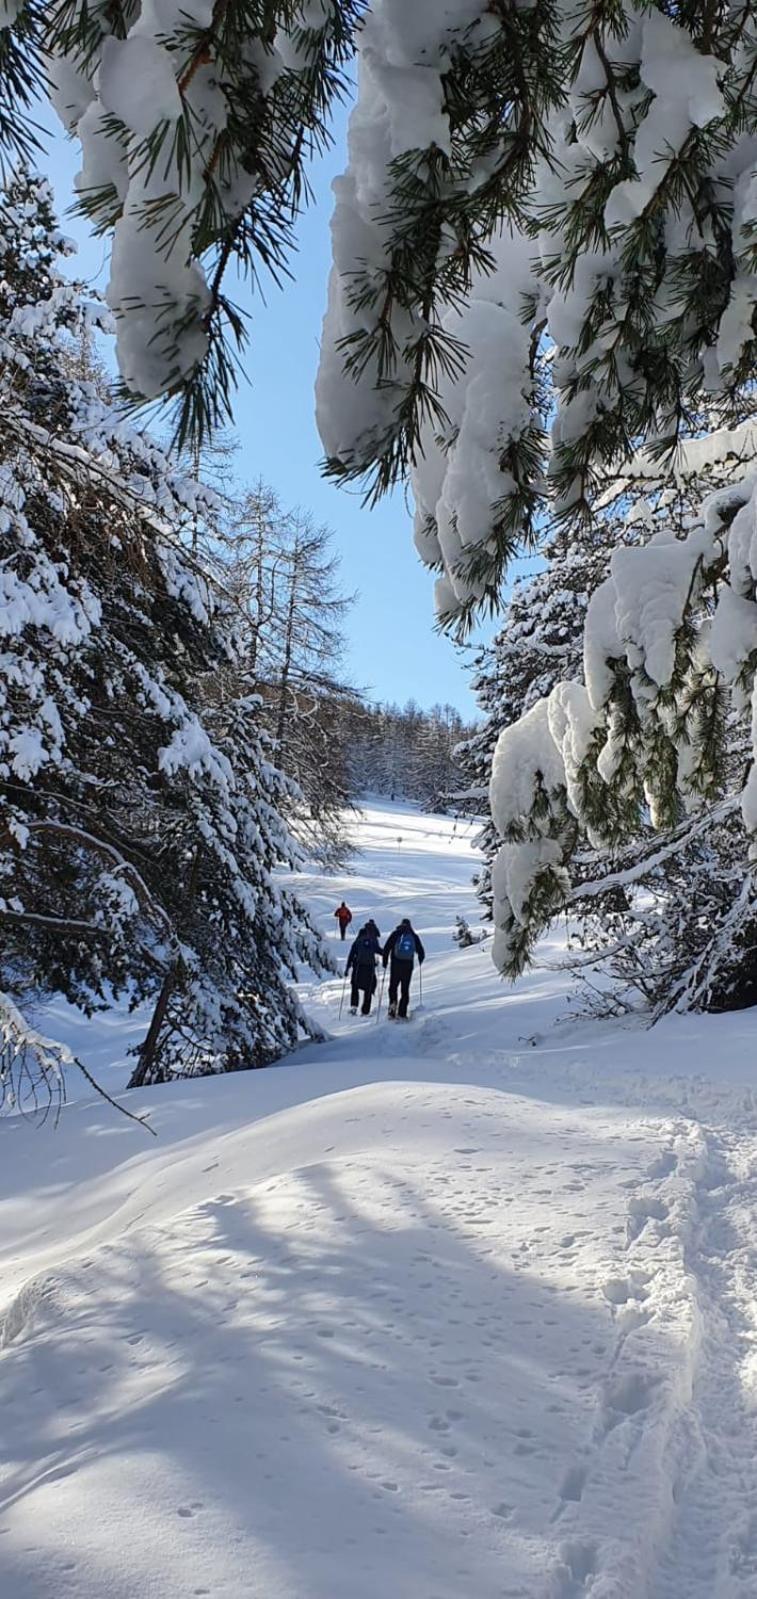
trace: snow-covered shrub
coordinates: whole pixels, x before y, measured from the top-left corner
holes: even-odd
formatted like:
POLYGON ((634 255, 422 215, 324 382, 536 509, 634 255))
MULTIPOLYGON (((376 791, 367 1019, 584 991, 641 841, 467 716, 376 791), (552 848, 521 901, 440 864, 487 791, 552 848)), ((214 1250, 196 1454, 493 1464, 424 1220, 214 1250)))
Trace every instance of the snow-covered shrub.
POLYGON ((487 935, 486 929, 472 930, 467 920, 462 914, 457 914, 455 925, 452 935, 453 942, 461 948, 467 948, 480 943, 486 939, 487 935))
POLYGON ((466 918, 461 914, 456 915, 455 927, 452 934, 453 941, 461 948, 468 947, 474 943, 474 937, 466 918))

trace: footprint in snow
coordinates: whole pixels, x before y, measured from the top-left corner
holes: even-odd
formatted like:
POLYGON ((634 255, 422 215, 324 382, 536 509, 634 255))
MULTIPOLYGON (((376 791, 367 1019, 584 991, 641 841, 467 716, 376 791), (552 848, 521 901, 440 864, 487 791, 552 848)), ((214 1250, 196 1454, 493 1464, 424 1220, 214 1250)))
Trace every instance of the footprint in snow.
POLYGON ((664 1151, 652 1162, 646 1174, 646 1178, 650 1181, 661 1180, 671 1175, 676 1168, 677 1160, 674 1150, 672 1148, 664 1151))
POLYGON ((669 1221, 669 1207, 663 1200, 641 1197, 630 1202, 626 1228, 627 1237, 629 1242, 634 1242, 648 1225, 654 1222, 658 1223, 660 1232, 665 1232, 669 1229, 662 1226, 669 1221))
POLYGON ((611 1430, 625 1420, 649 1408, 660 1379, 640 1371, 631 1372, 608 1385, 604 1400, 604 1415, 606 1430, 611 1430))
POLYGON ((581 1584, 580 1592, 584 1591, 583 1586, 596 1571, 597 1553, 596 1548, 592 1543, 575 1541, 562 1546, 559 1551, 561 1559, 564 1563, 561 1576, 564 1574, 567 1581, 562 1591, 566 1599, 571 1599, 577 1591, 576 1585, 581 1584))
POLYGON ((629 1279, 619 1277, 608 1279, 603 1285, 603 1295, 613 1306, 625 1306, 629 1300, 640 1300, 647 1297, 647 1291, 641 1284, 637 1289, 629 1279))
POLYGON ((562 1481, 559 1492, 562 1502, 580 1502, 587 1478, 587 1471, 585 1465, 577 1464, 568 1469, 562 1481))

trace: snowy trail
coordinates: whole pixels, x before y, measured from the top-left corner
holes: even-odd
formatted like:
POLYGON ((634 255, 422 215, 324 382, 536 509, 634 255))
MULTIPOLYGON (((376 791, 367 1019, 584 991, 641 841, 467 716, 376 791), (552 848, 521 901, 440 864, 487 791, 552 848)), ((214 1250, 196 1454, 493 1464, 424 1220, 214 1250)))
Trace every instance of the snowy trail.
MULTIPOLYGON (((408 1028, 338 1016, 340 979, 303 991, 332 1037, 272 1071, 155 1089, 130 1099, 159 1133, 149 1140, 90 1098, 68 1108, 57 1132, 13 1121, 0 1126, 0 1299, 4 1346, 0 1352, 0 1588, 4 1599, 326 1599, 691 1599, 754 1599, 757 1587, 757 1112, 751 1017, 676 1019, 655 1031, 567 1022, 564 980, 546 969, 503 993, 483 948, 456 950, 449 937, 457 911, 473 916, 470 839, 441 819, 375 805, 361 827, 362 854, 351 877, 302 881, 325 929, 343 892, 359 918, 375 913, 384 933, 408 910, 429 948, 422 1007, 408 1028)), ((112 1018, 74 1039, 118 1092, 134 1021, 117 1031, 112 1018)))
POLYGON ((757 1255, 754 1220, 757 1215, 757 1139, 752 1135, 736 1135, 710 1129, 705 1132, 706 1163, 698 1185, 688 1262, 695 1286, 700 1333, 691 1404, 680 1446, 679 1475, 675 1484, 676 1507, 669 1545, 662 1557, 651 1599, 676 1599, 685 1592, 693 1599, 751 1599, 757 1590, 757 1255))

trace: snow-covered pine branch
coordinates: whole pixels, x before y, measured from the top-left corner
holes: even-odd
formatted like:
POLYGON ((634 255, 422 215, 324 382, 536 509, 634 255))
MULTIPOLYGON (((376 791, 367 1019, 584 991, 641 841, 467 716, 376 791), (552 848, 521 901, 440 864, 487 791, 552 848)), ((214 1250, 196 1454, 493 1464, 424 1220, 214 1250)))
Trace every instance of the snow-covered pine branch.
POLYGON ((335 186, 332 271, 317 391, 317 415, 330 473, 341 480, 367 476, 377 494, 409 474, 416 503, 416 543, 423 560, 440 571, 436 608, 445 622, 468 614, 481 601, 495 603, 505 565, 519 544, 532 539, 546 444, 544 400, 539 375, 539 339, 544 307, 526 227, 536 159, 546 154, 546 116, 563 98, 558 6, 545 0, 538 7, 459 0, 440 6, 425 0, 411 8, 377 0, 358 35, 359 93, 350 124, 348 170, 335 186))
POLYGON ((68 1048, 45 1037, 29 1025, 8 995, 0 992, 0 1111, 21 1112, 46 1115, 51 1111, 57 1113, 65 1100, 65 1072, 76 1064, 68 1048))
POLYGON ((471 0, 409 8, 378 0, 358 38, 361 89, 351 124, 349 168, 336 191, 333 270, 319 384, 319 422, 332 472, 342 476, 366 475, 381 487, 410 471, 416 496, 418 547, 440 574, 436 605, 441 619, 453 623, 496 594, 511 553, 533 539, 540 504, 575 528, 586 520, 609 467, 643 445, 659 456, 694 431, 701 389, 719 398, 724 418, 738 417, 742 391, 751 381, 755 360, 754 137, 757 37, 750 6, 588 4, 484 5, 471 0), (551 452, 546 478, 542 428, 551 408, 551 452))
MULTIPOLYGON (((726 1010, 757 1004, 757 893, 737 797, 730 793, 724 800, 693 813, 662 835, 645 831, 609 860, 599 855, 591 862, 573 865, 574 884, 567 905, 580 955, 570 955, 568 965, 599 967, 614 978, 614 996, 641 997, 653 1020, 671 1009, 726 1010), (584 870, 599 874, 582 881, 584 870)), ((595 994, 591 1009, 598 1008, 595 994)))
POLYGON ((158 7, 136 0, 52 0, 14 0, 0 12, 0 149, 30 157, 34 132, 18 118, 30 109, 46 75, 55 107, 65 127, 81 142, 82 166, 77 181, 79 209, 112 244, 107 297, 116 319, 119 364, 126 394, 137 401, 172 395, 178 399, 178 436, 200 442, 230 414, 238 357, 245 341, 245 323, 235 303, 234 277, 286 274, 295 218, 306 197, 308 162, 325 145, 333 104, 344 91, 344 71, 363 0, 165 0, 158 7))
POLYGON ((228 413, 242 320, 227 291, 228 269, 284 271, 309 154, 322 146, 350 57, 357 46, 359 91, 351 123, 348 171, 337 184, 332 278, 317 407, 330 470, 341 478, 367 473, 378 493, 401 476, 413 476, 420 552, 440 573, 437 609, 450 624, 494 600, 511 553, 535 536, 541 504, 576 524, 588 515, 608 464, 640 446, 663 452, 688 432, 701 388, 720 396, 725 421, 732 418, 755 364, 755 186, 752 174, 757 40, 750 6, 576 1, 392 0, 171 0, 157 10, 143 3, 15 2, 4 11, 0 136, 9 146, 40 62, 43 25, 56 106, 83 146, 80 205, 113 243, 108 300, 116 315, 121 373, 132 396, 178 398, 180 436, 199 438, 228 413), (545 424, 551 417, 552 451, 547 466, 545 424))
POLYGON ((46 1037, 28 1023, 7 993, 0 992, 0 1113, 21 1114, 45 1120, 51 1113, 57 1118, 66 1100, 66 1084, 68 1074, 79 1072, 100 1097, 113 1106, 118 1112, 156 1135, 145 1117, 133 1115, 122 1102, 116 1102, 66 1045, 46 1037))
MULTIPOLYGON (((612 951, 614 970, 639 989, 657 1012, 672 1006, 754 1002, 757 923, 752 863, 757 822, 754 703, 757 666, 757 547, 754 534, 757 487, 755 468, 740 482, 730 483, 736 434, 714 434, 700 456, 705 462, 711 491, 697 472, 658 483, 656 496, 643 480, 628 513, 646 520, 646 542, 616 547, 609 560, 609 574, 590 597, 585 623, 583 681, 562 682, 500 736, 494 757, 491 788, 492 813, 502 844, 493 868, 497 964, 511 977, 521 970, 539 933, 555 911, 567 906, 584 918, 582 943, 612 951), (594 846, 592 858, 580 853, 582 839, 594 846)), ((748 422, 741 431, 745 453, 754 434, 748 422)))
MULTIPOLYGON (((488 797, 494 752, 501 734, 550 694, 556 683, 578 677, 582 670, 584 626, 589 599, 605 578, 612 551, 621 544, 636 543, 650 534, 636 504, 634 515, 628 515, 629 497, 640 492, 637 484, 623 481, 608 498, 608 502, 590 525, 575 530, 563 527, 545 541, 539 571, 515 581, 500 630, 478 656, 471 683, 484 716, 481 724, 463 751, 466 776, 488 797)), ((486 919, 492 915, 491 868, 502 840, 486 803, 477 808, 486 818, 476 841, 485 858, 476 884, 486 919)))

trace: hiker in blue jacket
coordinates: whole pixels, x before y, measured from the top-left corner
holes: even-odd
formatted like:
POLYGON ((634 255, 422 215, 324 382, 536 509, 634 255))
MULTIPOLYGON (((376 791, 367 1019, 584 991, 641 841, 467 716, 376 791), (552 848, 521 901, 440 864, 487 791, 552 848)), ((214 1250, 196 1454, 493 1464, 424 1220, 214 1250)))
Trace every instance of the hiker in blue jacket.
POLYGON ((370 923, 360 930, 352 945, 345 970, 352 973, 350 1005, 351 1013, 356 1015, 361 991, 363 995, 361 1014, 366 1015, 370 1014, 372 999, 377 986, 376 969, 376 957, 382 954, 378 936, 372 929, 370 923))
POLYGON ((383 965, 385 970, 390 960, 389 1005, 388 1014, 391 1019, 407 1019, 409 993, 415 958, 422 964, 425 958, 425 951, 419 936, 414 932, 409 918, 404 918, 386 941, 383 953, 383 965))

